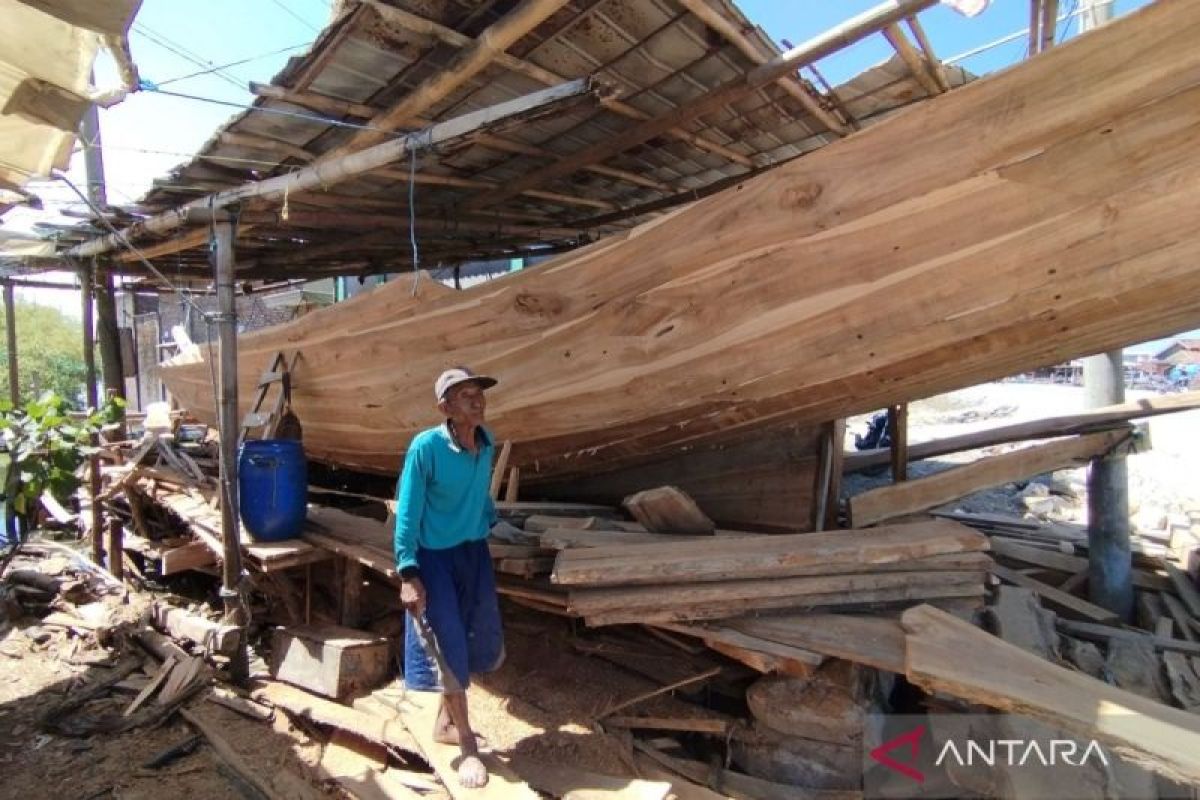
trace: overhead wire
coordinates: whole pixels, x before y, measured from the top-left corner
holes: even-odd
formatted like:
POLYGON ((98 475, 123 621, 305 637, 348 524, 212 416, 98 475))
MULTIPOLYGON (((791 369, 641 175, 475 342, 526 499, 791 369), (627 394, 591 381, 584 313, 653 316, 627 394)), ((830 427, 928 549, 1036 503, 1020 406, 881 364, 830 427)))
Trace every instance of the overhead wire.
POLYGON ((153 43, 196 65, 207 69, 218 77, 235 86, 240 90, 244 90, 243 82, 229 74, 222 72, 222 67, 216 66, 210 61, 180 45, 140 23, 135 23, 132 30, 141 34, 153 43))
MULTIPOLYGON (((261 59, 309 46, 308 41, 294 45, 262 53, 230 62, 214 66, 198 71, 156 82, 156 85, 161 86, 208 74, 261 59)), ((240 82, 239 88, 244 88, 240 82)))
POLYGON ((313 25, 291 9, 286 4, 280 0, 271 0, 272 3, 281 9, 290 16, 297 20, 302 24, 315 32, 319 32, 320 28, 313 25))

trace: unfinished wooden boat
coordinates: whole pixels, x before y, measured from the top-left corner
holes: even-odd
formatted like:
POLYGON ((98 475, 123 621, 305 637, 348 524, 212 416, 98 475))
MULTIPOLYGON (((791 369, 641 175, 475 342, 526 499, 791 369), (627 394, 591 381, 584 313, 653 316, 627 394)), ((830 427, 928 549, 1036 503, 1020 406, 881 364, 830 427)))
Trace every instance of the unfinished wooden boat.
MULTIPOLYGON (((300 350, 293 395, 310 457, 368 471, 395 473, 411 435, 437 421, 431 382, 444 367, 464 363, 501 381, 489 395, 489 419, 497 435, 514 443, 510 464, 521 465, 523 484, 567 479, 670 456, 685 448, 785 425, 805 426, 1200 326, 1200 148, 1200 2, 1165 0, 1004 72, 966 86, 712 197, 558 259, 460 292, 422 277, 401 279, 345 303, 239 340, 241 398, 245 403, 273 352, 300 350)), ((204 363, 167 367, 163 378, 181 404, 211 422, 214 408, 210 368, 204 363)))

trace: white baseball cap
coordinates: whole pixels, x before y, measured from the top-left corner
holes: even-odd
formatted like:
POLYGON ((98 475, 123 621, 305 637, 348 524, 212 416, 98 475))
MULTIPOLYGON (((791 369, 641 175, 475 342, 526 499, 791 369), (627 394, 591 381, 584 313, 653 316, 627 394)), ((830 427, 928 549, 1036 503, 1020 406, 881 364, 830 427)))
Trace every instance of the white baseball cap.
POLYGON ((445 370, 435 381, 435 397, 439 402, 444 399, 445 395, 450 388, 463 383, 472 382, 476 383, 483 389, 487 389, 496 385, 498 381, 492 377, 474 374, 468 367, 461 366, 445 370))

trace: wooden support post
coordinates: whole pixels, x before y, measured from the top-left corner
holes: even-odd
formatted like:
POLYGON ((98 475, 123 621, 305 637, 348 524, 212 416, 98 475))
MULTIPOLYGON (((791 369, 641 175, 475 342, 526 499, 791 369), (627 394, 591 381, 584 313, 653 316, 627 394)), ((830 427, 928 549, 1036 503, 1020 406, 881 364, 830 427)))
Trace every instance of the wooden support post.
POLYGON ((340 613, 341 624, 346 627, 354 628, 358 627, 361 610, 361 596, 363 584, 363 565, 355 559, 349 558, 342 558, 342 579, 340 613))
POLYGON ((821 437, 818 467, 813 501, 811 505, 812 515, 810 522, 811 530, 818 532, 830 528, 837 527, 838 508, 844 457, 845 420, 833 420, 824 426, 821 437))
POLYGON ((846 419, 839 419, 832 422, 832 440, 830 480, 827 494, 826 513, 823 529, 834 529, 839 528, 840 497, 844 467, 844 445, 846 430, 846 419))
POLYGON ((95 287, 96 291, 96 331, 101 359, 101 369, 106 396, 110 396, 114 393, 120 397, 125 398, 125 378, 121 352, 120 339, 116 313, 115 288, 111 272, 102 269, 97 271, 95 287))
POLYGON ((1041 34, 1042 10, 1043 0, 1030 0, 1030 20, 1028 38, 1027 52, 1030 57, 1040 52, 1041 44, 1041 34))
POLYGON ((1058 0, 1042 0, 1041 39, 1040 52, 1045 52, 1054 46, 1057 26, 1058 0))
POLYGON ((107 567, 110 573, 118 580, 122 580, 124 568, 123 553, 123 525, 121 520, 114 517, 109 520, 108 527, 107 567))
MULTIPOLYGON (((1129 514, 1127 466, 1124 455, 1101 455, 1091 460, 1087 479, 1089 560, 1088 593, 1091 601, 1119 615, 1122 620, 1132 621, 1134 606, 1129 514)), ((1121 350, 1084 359, 1084 382, 1088 405, 1094 407, 1124 402, 1124 376, 1121 350)))
MULTIPOLYGON (((213 223, 216 237, 215 260, 215 279, 218 301, 217 325, 219 338, 219 400, 218 415, 220 442, 221 524, 223 547, 223 565, 221 595, 224 602, 226 622, 242 628, 247 621, 239 590, 241 578, 241 558, 237 461, 237 447, 239 427, 238 408, 236 313, 234 290, 234 231, 232 222, 227 219, 218 219, 213 223)), ((238 637, 239 644, 231 664, 231 672, 235 682, 243 683, 249 674, 244 635, 238 637)))
POLYGON ((891 466, 893 483, 907 481, 908 445, 907 441, 908 425, 908 407, 906 402, 888 407, 888 426, 891 437, 891 466))
MULTIPOLYGON (((490 494, 493 500, 499 499, 500 491, 507 469, 507 465, 511 454, 512 446, 511 441, 506 440, 502 446, 493 471, 490 488, 490 494)), ((456 280, 457 282, 458 269, 456 266, 455 271, 456 280)))
POLYGON ((3 288, 6 326, 6 350, 8 361, 9 394, 10 400, 14 408, 19 405, 19 380, 14 288, 10 283, 5 283, 3 288))
POLYGON ((517 502, 519 489, 520 477, 520 471, 519 467, 514 466, 509 469, 508 479, 505 489, 505 502, 517 502))
MULTIPOLYGON (((94 410, 98 405, 94 341, 93 334, 93 283, 94 265, 89 263, 80 270, 82 304, 81 309, 83 336, 83 354, 85 366, 85 392, 87 407, 94 410)), ((91 558, 97 564, 103 564, 104 549, 101 501, 99 497, 101 490, 100 459, 94 455, 89 458, 89 489, 91 501, 90 516, 91 546, 91 558)), ((99 443, 98 436, 93 435, 91 444, 95 447, 99 443)))

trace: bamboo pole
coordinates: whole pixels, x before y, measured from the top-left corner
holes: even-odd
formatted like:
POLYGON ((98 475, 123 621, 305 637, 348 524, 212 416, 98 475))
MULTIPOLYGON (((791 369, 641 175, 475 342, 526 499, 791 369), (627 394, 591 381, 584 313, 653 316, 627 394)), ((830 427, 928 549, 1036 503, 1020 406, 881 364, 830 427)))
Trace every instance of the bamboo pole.
POLYGON ((9 394, 11 403, 14 408, 19 405, 19 379, 14 288, 12 284, 6 282, 3 287, 6 324, 6 349, 8 361, 9 394))
MULTIPOLYGON (((243 629, 247 621, 240 594, 241 570, 241 555, 237 455, 239 425, 236 323, 237 318, 234 291, 234 233, 232 221, 218 220, 213 223, 216 241, 215 256, 215 281, 218 299, 217 323, 219 340, 219 412, 221 511, 223 554, 221 596, 224 602, 225 622, 243 629)), ((245 630, 237 637, 238 647, 231 663, 231 672, 236 683, 244 683, 248 673, 245 630)))
MULTIPOLYGON (((769 56, 765 54, 727 18, 704 0, 678 0, 681 5, 732 44, 758 66, 769 61, 769 56)), ((786 75, 776 80, 776 84, 792 97, 797 100, 806 111, 832 132, 845 136, 852 131, 803 87, 795 75, 786 75)))
POLYGON ((951 87, 943 65, 936 55, 923 27, 916 15, 908 17, 905 21, 924 54, 927 66, 930 72, 944 93, 952 88, 951 87))
POLYGON ((257 182, 249 182, 239 187, 196 199, 177 208, 131 225, 119 233, 96 238, 80 244, 68 251, 69 256, 82 257, 107 252, 148 233, 164 233, 187 224, 190 215, 193 222, 212 209, 220 209, 252 198, 277 199, 312 189, 328 187, 399 160, 416 148, 428 147, 462 137, 483 127, 516 117, 538 112, 554 104, 586 95, 592 88, 591 79, 582 79, 547 89, 468 114, 336 159, 323 160, 294 172, 257 182))
POLYGON ((1042 0, 1041 41, 1039 52, 1044 52, 1054 46, 1057 27, 1058 0, 1042 0))
POLYGON ((882 33, 893 49, 899 56, 911 74, 931 97, 942 93, 942 89, 926 70, 926 64, 902 30, 898 25, 894 24, 884 28, 882 33))
POLYGON ((323 157, 322 161, 334 159, 376 144, 388 137, 391 130, 402 127, 415 115, 423 113, 492 63, 498 56, 566 4, 569 0, 523 0, 520 4, 486 29, 470 45, 463 48, 448 66, 427 78, 390 108, 370 120, 370 130, 359 130, 347 143, 323 157))
MULTIPOLYGON (((338 99, 317 93, 252 82, 249 90, 257 96, 280 100, 326 114, 369 119, 382 112, 380 108, 338 99)), ((493 134, 479 133, 472 137, 475 144, 495 150, 533 156, 552 160, 558 158, 558 154, 544 148, 493 134)), ((590 165, 587 171, 665 192, 674 191, 671 186, 631 171, 600 165, 590 165)), ((409 121, 415 126, 427 126, 433 123, 423 117, 414 117, 409 121)))
POLYGON ((1041 40, 1042 8, 1043 0, 1030 0, 1030 16, 1029 35, 1027 49, 1030 57, 1040 52, 1041 46, 1041 40))
MULTIPOLYGON (((88 262, 80 269, 81 287, 82 344, 85 369, 85 393, 87 408, 95 410, 98 405, 98 399, 95 358, 93 292, 94 265, 88 262)), ((92 561, 99 565, 104 563, 104 534, 100 499, 101 489, 100 460, 94 455, 89 457, 90 530, 92 561)), ((90 441, 93 446, 98 446, 98 436, 93 434, 90 441)))
POLYGON ((460 207, 466 210, 473 210, 502 202, 525 190, 572 173, 589 164, 605 160, 738 99, 803 66, 839 50, 937 2, 937 0, 887 0, 882 3, 830 30, 772 59, 764 64, 669 112, 622 132, 595 146, 566 156, 551 164, 508 183, 503 189, 471 199, 460 207))
MULTIPOLYGON (((364 0, 386 19, 416 32, 436 37, 447 44, 462 48, 470 47, 476 40, 440 24, 375 0, 364 0)), ((665 133, 698 149, 713 153, 746 167, 753 167, 753 161, 744 155, 707 138, 681 128, 673 128, 665 133)), ((502 53, 495 58, 497 64, 546 85, 553 85, 565 81, 565 77, 530 62, 502 53)), ((608 110, 619 115, 638 120, 651 119, 650 115, 615 97, 601 99, 601 104, 608 110)))

